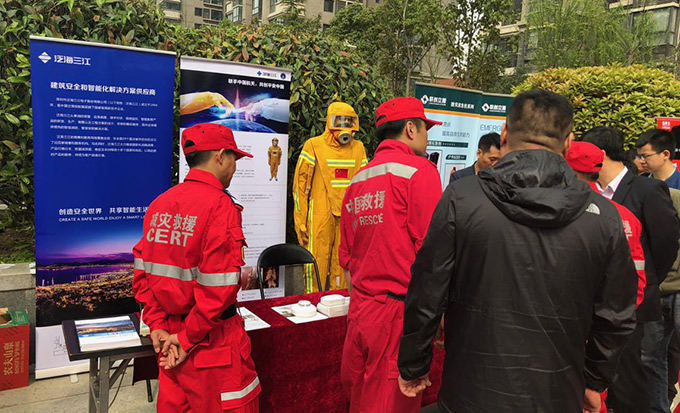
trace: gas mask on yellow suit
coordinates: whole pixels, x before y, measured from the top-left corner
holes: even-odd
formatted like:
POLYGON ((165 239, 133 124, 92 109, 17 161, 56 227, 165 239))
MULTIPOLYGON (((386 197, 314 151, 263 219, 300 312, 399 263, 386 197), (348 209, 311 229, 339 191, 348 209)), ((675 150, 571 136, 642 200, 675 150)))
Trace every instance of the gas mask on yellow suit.
POLYGON ((357 114, 350 105, 342 102, 335 102, 330 105, 328 109, 327 128, 333 135, 335 139, 339 144, 344 145, 348 144, 353 138, 355 134, 359 129, 359 122, 357 114))

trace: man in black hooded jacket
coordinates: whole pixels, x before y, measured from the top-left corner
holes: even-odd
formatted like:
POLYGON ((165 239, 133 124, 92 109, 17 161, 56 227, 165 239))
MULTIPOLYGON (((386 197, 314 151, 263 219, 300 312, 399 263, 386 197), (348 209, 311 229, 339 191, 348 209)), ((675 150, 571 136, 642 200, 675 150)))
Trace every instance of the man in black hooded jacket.
POLYGON ((442 411, 459 413, 540 412, 598 412, 600 395, 612 382, 619 353, 635 326, 636 272, 616 207, 577 179, 564 159, 572 137, 573 109, 565 98, 552 92, 533 90, 518 95, 512 103, 501 136, 501 160, 492 168, 449 184, 437 207, 426 237, 412 268, 412 277, 406 298, 403 334, 399 354, 400 386, 405 395, 413 395, 426 388, 432 355, 432 340, 444 313, 446 354, 439 406, 442 411))

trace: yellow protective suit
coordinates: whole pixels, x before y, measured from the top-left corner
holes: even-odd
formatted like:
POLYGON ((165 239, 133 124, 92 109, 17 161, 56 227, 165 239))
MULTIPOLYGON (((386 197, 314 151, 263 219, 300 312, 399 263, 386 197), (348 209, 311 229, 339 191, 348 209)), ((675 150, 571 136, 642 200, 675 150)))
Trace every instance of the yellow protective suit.
POLYGON ((278 180, 278 169, 281 161, 282 151, 281 147, 272 145, 268 150, 268 163, 270 167, 270 181, 274 179, 278 180))
MULTIPOLYGON (((331 121, 336 116, 355 116, 357 121, 352 129, 358 131, 358 116, 350 105, 340 102, 335 102, 328 107, 326 129, 322 135, 311 138, 305 142, 296 167, 293 184, 295 228, 300 244, 309 250, 317 260, 322 286, 328 285, 330 289, 346 288, 346 283, 338 258, 338 249, 340 242, 340 219, 342 203, 345 191, 351 180, 361 167, 365 166, 367 162, 364 146, 360 141, 352 139, 346 145, 341 145, 336 139, 340 132, 348 130, 333 129, 331 121)), ((312 265, 307 265, 305 269, 306 289, 307 293, 318 291, 312 265)))

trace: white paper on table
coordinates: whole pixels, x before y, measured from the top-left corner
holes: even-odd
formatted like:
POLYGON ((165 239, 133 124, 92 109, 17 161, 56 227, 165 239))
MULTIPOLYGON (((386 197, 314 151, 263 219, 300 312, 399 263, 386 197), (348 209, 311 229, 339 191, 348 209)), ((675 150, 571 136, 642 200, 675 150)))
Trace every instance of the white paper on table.
POLYGON ((244 327, 246 331, 250 331, 255 330, 268 328, 271 326, 265 322, 245 307, 240 307, 239 310, 241 317, 244 319, 245 325, 244 327))
POLYGON ((315 316, 311 317, 298 317, 293 315, 292 311, 292 307, 297 304, 291 304, 289 305, 280 306, 276 307, 272 307, 272 311, 273 310, 285 317, 290 321, 296 324, 306 323, 309 322, 323 320, 328 318, 327 316, 319 312, 317 312, 315 316))

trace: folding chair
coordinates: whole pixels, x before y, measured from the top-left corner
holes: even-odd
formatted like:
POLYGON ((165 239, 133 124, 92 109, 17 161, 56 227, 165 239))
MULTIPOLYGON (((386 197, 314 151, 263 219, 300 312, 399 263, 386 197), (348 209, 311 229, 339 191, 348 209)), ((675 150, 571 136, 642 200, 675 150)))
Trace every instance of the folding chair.
POLYGON ((308 250, 298 244, 286 243, 271 246, 265 249, 259 257, 256 269, 260 286, 261 298, 265 299, 264 290, 264 284, 263 269, 265 268, 292 265, 313 264, 316 276, 316 280, 320 291, 324 291, 323 287, 321 286, 319 272, 316 260, 308 250))

